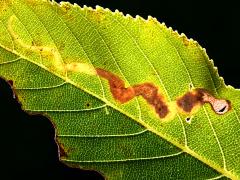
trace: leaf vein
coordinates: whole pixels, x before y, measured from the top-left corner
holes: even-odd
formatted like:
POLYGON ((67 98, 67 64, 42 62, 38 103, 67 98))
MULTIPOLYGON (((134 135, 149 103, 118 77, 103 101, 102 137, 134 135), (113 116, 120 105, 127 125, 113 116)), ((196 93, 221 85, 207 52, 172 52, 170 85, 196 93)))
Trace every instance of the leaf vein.
POLYGON ((220 175, 209 179, 206 180, 215 180, 225 177, 224 175, 220 175))
POLYGON ((96 107, 85 109, 55 109, 57 110, 51 109, 53 110, 49 109, 45 109, 47 110, 41 109, 42 110, 38 109, 40 110, 36 109, 25 109, 26 111, 33 112, 79 112, 90 111, 100 109, 107 107, 107 104, 104 104, 104 105, 96 107))
POLYGON ((126 137, 140 135, 148 131, 149 130, 145 129, 144 130, 137 132, 126 134, 114 134, 98 135, 75 135, 71 134, 67 135, 62 135, 60 134, 56 136, 60 137, 69 137, 84 138, 99 138, 114 137, 126 137))
POLYGON ((68 83, 65 81, 62 83, 57 85, 47 86, 43 87, 45 86, 41 87, 14 87, 14 89, 19 90, 35 90, 50 89, 57 88, 62 86, 68 83))
POLYGON ((160 156, 151 157, 141 158, 136 158, 126 159, 110 160, 95 160, 97 161, 90 160, 82 161, 67 159, 62 159, 63 161, 70 162, 85 163, 105 163, 120 162, 135 161, 149 160, 160 159, 173 157, 178 156, 184 153, 182 152, 184 151, 182 151, 172 154, 160 156))
POLYGON ((17 58, 13 60, 2 62, 0 64, 1 65, 13 63, 20 60, 22 58, 20 57, 17 58))

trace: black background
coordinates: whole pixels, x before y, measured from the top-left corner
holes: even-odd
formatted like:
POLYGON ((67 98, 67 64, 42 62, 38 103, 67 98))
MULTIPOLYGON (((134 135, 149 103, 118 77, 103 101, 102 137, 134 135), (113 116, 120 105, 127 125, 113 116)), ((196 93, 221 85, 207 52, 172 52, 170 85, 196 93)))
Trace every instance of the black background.
MULTIPOLYGON (((193 1, 189 2, 185 1, 139 1, 121 0, 115 1, 91 1, 84 0, 76 2, 81 6, 86 5, 94 7, 98 5, 114 10, 117 9, 125 14, 131 14, 132 16, 139 15, 145 18, 149 15, 155 17, 161 22, 165 22, 167 26, 171 26, 173 29, 177 29, 179 33, 184 32, 188 37, 196 40, 204 47, 205 47, 210 58, 214 59, 214 63, 218 68, 220 75, 224 77, 226 84, 231 84, 236 88, 240 88, 240 80, 239 76, 240 72, 239 45, 239 8, 230 1, 224 3, 222 2, 211 3, 202 1, 193 1)), ((102 179, 101 175, 91 171, 84 171, 67 167, 58 161, 57 150, 57 146, 54 140, 54 128, 48 119, 40 115, 29 115, 22 111, 20 106, 15 99, 12 98, 12 92, 9 86, 2 78, 0 81, 0 120, 1 134, 2 164, 6 168, 2 169, 1 175, 8 179, 15 177, 29 177, 36 179, 49 177, 61 179, 102 179)))

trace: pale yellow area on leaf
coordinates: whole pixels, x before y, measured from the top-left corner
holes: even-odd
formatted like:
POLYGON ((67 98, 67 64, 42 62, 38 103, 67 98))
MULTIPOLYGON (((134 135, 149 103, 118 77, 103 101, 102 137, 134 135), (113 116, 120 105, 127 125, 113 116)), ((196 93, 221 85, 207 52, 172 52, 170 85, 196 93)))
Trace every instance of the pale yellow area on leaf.
POLYGON ((14 23, 17 19, 15 15, 13 15, 9 18, 8 25, 8 30, 12 37, 14 41, 18 43, 22 48, 29 50, 33 52, 39 53, 42 55, 40 56, 45 56, 50 57, 48 58, 52 60, 53 67, 59 71, 64 73, 64 74, 68 71, 82 73, 90 75, 95 75, 97 74, 96 71, 93 66, 90 65, 86 63, 80 63, 76 62, 70 63, 64 63, 62 60, 58 50, 54 47, 43 46, 29 45, 25 43, 13 29, 14 23))
POLYGON ((84 63, 67 63, 69 64, 65 64, 64 67, 67 71, 77 72, 86 74, 91 75, 95 75, 97 74, 95 68, 92 66, 88 64, 84 63))

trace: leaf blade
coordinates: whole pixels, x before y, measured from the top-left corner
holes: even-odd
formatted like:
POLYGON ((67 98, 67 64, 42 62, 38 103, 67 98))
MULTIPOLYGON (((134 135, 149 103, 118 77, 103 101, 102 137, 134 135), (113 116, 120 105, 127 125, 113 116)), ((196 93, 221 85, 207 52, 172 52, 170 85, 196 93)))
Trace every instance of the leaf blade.
MULTIPOLYGON (((96 67, 110 68, 108 70, 117 74, 124 79, 127 85, 132 85, 147 81, 154 82, 169 101, 175 98, 182 92, 188 91, 190 83, 196 87, 203 87, 213 91, 220 86, 221 88, 213 94, 219 97, 225 97, 232 96, 214 70, 205 53, 196 42, 186 40, 184 36, 180 37, 174 32, 152 19, 145 21, 140 18, 134 20, 130 17, 125 18, 119 13, 112 13, 108 10, 98 8, 94 10, 87 8, 80 9, 76 7, 66 4, 61 8, 55 3, 32 1, 16 1, 11 8, 17 18, 22 20, 15 22, 17 32, 25 38, 22 42, 17 41, 13 36, 15 31, 10 32, 14 42, 18 49, 13 51, 12 43, 9 39, 1 42, 1 47, 11 51, 20 58, 31 62, 57 76, 63 79, 60 84, 63 83, 71 84, 81 90, 96 97, 108 106, 137 121, 151 131, 162 137, 183 150, 226 175, 233 178, 237 176, 226 170, 226 164, 238 174, 237 164, 230 162, 234 159, 240 160, 236 155, 228 156, 231 157, 226 160, 224 155, 225 151, 230 152, 240 146, 238 142, 230 148, 227 139, 232 135, 235 141, 237 133, 226 134, 222 133, 226 130, 218 121, 225 123, 224 118, 216 116, 211 110, 209 106, 205 106, 195 114, 190 126, 183 121, 186 116, 180 114, 172 120, 158 126, 159 120, 151 110, 149 113, 149 106, 143 99, 139 98, 125 105, 121 106, 115 102, 110 92, 108 83, 98 77, 94 77, 84 74, 80 74, 73 73, 67 76, 62 71, 60 62, 63 60, 67 63, 76 62, 74 61, 92 64, 96 67), (34 17, 34 21, 43 33, 42 37, 37 37, 37 32, 33 25, 28 19, 29 13, 34 17), (92 35, 88 40, 84 35, 80 36, 79 29, 86 34, 87 30, 82 28, 82 24, 91 29, 90 34, 92 35), (35 44, 42 44, 46 47, 45 54, 48 58, 38 57, 41 45, 35 44), (60 52, 61 42, 65 41, 66 37, 70 38, 64 46, 64 50, 60 52), (221 134, 221 140, 227 141, 224 144, 224 151, 219 140, 218 134, 221 134), (194 69, 199 64, 202 73, 195 73, 194 69), (170 83, 176 75, 181 83, 170 83), (202 135, 195 130, 198 126, 203 127, 202 135), (54 31, 55 26, 54 22, 59 22, 58 26, 61 30, 54 31), (138 73, 144 75, 144 78, 131 75, 138 73), (197 149, 202 146, 208 148, 210 152, 206 152, 204 148, 197 149), (202 138, 201 142, 195 142, 198 136, 202 138), (213 82, 209 83, 206 79, 209 79, 210 74, 213 82), (212 132, 207 138, 203 134, 208 134, 208 132, 212 132), (109 63, 104 65, 102 58, 109 63), (172 68, 177 64, 180 69, 172 68), (56 32, 65 32, 65 36, 56 32), (207 67, 201 67, 204 61, 207 67), (77 47, 75 52, 70 48, 77 47), (67 13, 64 16, 62 11, 67 11, 67 13), (33 42, 32 49, 28 46, 33 42), (69 21, 78 22, 78 25, 75 24, 69 21), (154 39, 149 35, 155 34, 154 39), (114 35, 121 38, 114 39, 114 35), (20 9, 24 9, 26 12, 21 12, 20 9), (55 18, 50 20, 49 15, 55 18), (30 3, 35 3, 36 8, 30 3), (90 63, 89 53, 92 59, 90 63), (116 64, 112 68, 110 64, 116 64), (163 71, 159 71, 163 67, 165 67, 163 71), (45 9, 40 11, 39 7, 45 9), (43 41, 37 42, 39 38, 43 41), (86 45, 79 43, 83 41, 86 45), (89 44, 93 47, 89 48, 89 44), (50 50, 54 51, 52 54, 50 50), (157 60, 160 59, 161 63, 157 60)), ((30 102, 29 98, 23 99, 23 104, 26 109, 32 109, 30 104, 34 105, 34 101, 30 102)), ((238 114, 235 110, 230 115, 229 121, 235 120, 237 125, 238 114)), ((2 33, 5 29, 9 33, 9 18, 13 17, 9 15, 5 22, 6 28, 0 28, 2 33)), ((22 94, 19 90, 19 95, 23 97, 31 97, 22 88, 22 94)), ((7 71, 1 70, 1 75, 6 74, 6 77, 11 77, 7 71)), ((233 109, 238 109, 239 102, 235 102, 233 109)), ((25 86, 30 82, 18 80, 25 86)), ((41 101, 44 105, 48 102, 41 101)), ((62 93, 54 93, 60 96, 62 93)), ((240 94, 233 92, 238 96, 240 94)), ((234 123, 230 123, 232 127, 234 123)), ((62 107, 66 108, 60 103, 62 107)))

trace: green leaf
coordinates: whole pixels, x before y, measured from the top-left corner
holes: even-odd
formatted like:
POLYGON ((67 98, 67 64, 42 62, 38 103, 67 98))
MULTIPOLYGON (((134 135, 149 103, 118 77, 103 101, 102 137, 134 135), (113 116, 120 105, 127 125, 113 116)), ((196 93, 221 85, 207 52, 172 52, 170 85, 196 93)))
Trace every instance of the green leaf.
POLYGON ((66 155, 60 159, 69 165, 98 170, 108 179, 240 179, 240 121, 239 117, 240 99, 240 91, 225 85, 204 50, 196 41, 189 39, 183 34, 179 34, 150 16, 146 21, 138 16, 134 18, 99 7, 95 9, 64 3, 58 4, 54 2, 39 0, 2 0, 0 8, 0 76, 13 80, 16 93, 25 110, 32 113, 40 112, 49 117, 56 126, 57 138, 66 155), (162 111, 155 111, 160 102, 167 107, 166 117, 162 111), (183 110, 193 104, 193 109, 183 110), (154 95, 152 90, 157 90, 158 95, 154 95), (222 109, 224 102, 226 106, 222 109), (124 83, 126 88, 120 83, 124 83))

